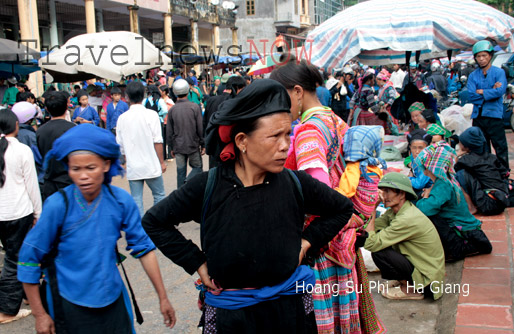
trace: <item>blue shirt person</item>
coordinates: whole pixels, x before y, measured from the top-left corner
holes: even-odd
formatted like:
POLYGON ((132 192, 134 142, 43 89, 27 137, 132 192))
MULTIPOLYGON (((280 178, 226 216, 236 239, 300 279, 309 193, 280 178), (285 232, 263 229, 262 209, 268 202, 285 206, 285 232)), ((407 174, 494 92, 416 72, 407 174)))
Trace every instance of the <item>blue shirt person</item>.
POLYGON ((487 39, 476 43, 473 47, 473 55, 479 67, 469 75, 467 85, 469 97, 468 101, 474 105, 472 114, 473 124, 481 129, 487 142, 487 150, 490 154, 490 145, 492 144, 498 158, 507 169, 509 169, 508 149, 503 122, 503 95, 506 93, 507 83, 505 72, 501 69, 492 65, 492 58, 494 51, 492 44, 487 39))
POLYGON ((111 96, 114 101, 107 105, 107 111, 106 129, 112 132, 116 131, 115 130, 117 121, 120 115, 129 109, 128 104, 121 100, 121 90, 114 86, 111 90, 111 96))
POLYGON ((316 94, 319 100, 323 106, 325 106, 330 107, 331 105, 332 98, 329 90, 326 88, 322 86, 318 86, 316 89, 316 94))
POLYGON ((159 296, 161 312, 168 327, 173 327, 175 320, 174 310, 168 300, 154 251, 155 247, 141 226, 141 219, 138 208, 131 196, 124 190, 110 185, 111 178, 124 172, 119 161, 120 149, 113 136, 109 131, 90 124, 86 124, 72 128, 54 142, 53 148, 46 154, 46 159, 54 158, 58 161, 67 160, 69 176, 74 183, 47 198, 40 219, 27 236, 20 251, 18 266, 18 280, 22 282, 34 313, 42 316, 36 317, 36 327, 48 331, 53 325, 53 319, 59 318, 58 327, 63 322, 67 333, 106 332, 106 325, 126 333, 134 331, 130 301, 117 267, 117 242, 123 230, 127 243, 127 247, 133 257, 141 260, 144 269, 150 278, 159 296), (55 276, 48 270, 49 266, 44 268, 45 280, 48 284, 46 298, 50 315, 43 309, 39 292, 39 283, 42 272, 41 265, 55 247, 57 251, 55 258, 51 259, 55 267, 55 276), (58 294, 53 294, 50 288, 57 281, 58 294), (62 305, 63 313, 55 312, 54 305, 62 305), (78 324, 71 318, 79 316, 81 320, 78 324), (102 320, 109 317, 109 325, 102 320))
POLYGON ((77 97, 79 104, 79 106, 74 110, 72 118, 72 122, 79 124, 83 124, 88 123, 93 124, 97 126, 99 125, 100 119, 97 111, 92 107, 88 103, 88 95, 86 91, 82 90, 78 92, 77 97))

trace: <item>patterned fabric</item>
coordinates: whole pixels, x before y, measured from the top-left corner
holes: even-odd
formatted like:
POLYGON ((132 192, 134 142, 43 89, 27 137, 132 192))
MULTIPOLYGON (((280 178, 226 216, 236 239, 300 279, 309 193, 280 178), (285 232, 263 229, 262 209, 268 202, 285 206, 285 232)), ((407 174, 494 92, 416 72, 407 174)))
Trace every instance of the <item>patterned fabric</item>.
POLYGON ((415 111, 419 111, 421 112, 425 110, 425 107, 423 103, 419 102, 414 102, 408 109, 409 113, 411 113, 415 111))
POLYGON ((378 167, 368 166, 367 174, 371 181, 370 183, 364 178, 362 172, 358 178, 354 177, 355 164, 348 163, 347 168, 341 179, 340 185, 336 190, 351 199, 354 205, 354 210, 359 214, 353 214, 349 221, 333 240, 329 243, 329 247, 324 253, 327 258, 343 267, 350 269, 354 267, 356 259, 355 244, 356 238, 362 228, 368 223, 369 219, 375 210, 375 205, 378 199, 378 184, 383 174, 378 167), (355 192, 352 191, 354 187, 353 182, 358 182, 355 186, 355 192), (348 178, 348 173, 352 173, 352 177, 348 178))
POLYGON ((388 82, 380 88, 379 91, 378 97, 379 101, 383 102, 387 105, 391 106, 394 102, 398 95, 392 83, 388 82))
POLYGON ((456 193, 459 194, 459 184, 455 176, 456 173, 454 167, 457 160, 457 156, 455 151, 449 144, 444 141, 440 141, 429 146, 422 151, 413 162, 423 170, 427 169, 433 173, 436 177, 452 184, 456 189, 456 193))
MULTIPOLYGON (((354 264, 345 268, 331 261, 324 256, 322 250, 322 255, 316 259, 313 267, 316 277, 316 286, 332 286, 339 287, 340 293, 336 296, 331 290, 319 291, 314 291, 312 295, 319 334, 363 333, 360 322, 370 318, 377 318, 378 327, 382 328, 376 314, 376 310, 370 296, 364 296, 362 307, 364 318, 359 314, 359 296, 355 291, 349 292, 349 287, 358 287, 358 276, 354 264)), ((337 135, 339 143, 343 143, 344 136, 349 129, 347 124, 339 118, 334 122, 333 112, 328 108, 319 108, 304 111, 300 124, 295 127, 291 147, 285 167, 294 170, 304 170, 310 168, 322 168, 329 173, 330 181, 332 188, 337 188, 345 167, 342 149, 343 145, 339 145, 339 153, 335 162, 331 163, 329 148, 332 144, 333 138, 337 135), (324 125, 316 120, 321 120, 324 125)), ((347 244, 355 244, 356 228, 365 224, 360 216, 354 216, 350 221, 344 236, 348 240, 347 244)), ((316 217, 310 216, 306 218, 305 227, 316 217)), ((348 264, 356 263, 351 254, 348 258, 348 264)), ((372 319, 369 323, 374 323, 372 319)))
MULTIPOLYGON (((379 334, 386 333, 387 331, 377 314, 373 298, 369 288, 363 288, 359 295, 359 312, 361 323, 362 333, 373 334, 379 334)), ((360 250, 358 250, 357 255, 356 270, 359 283, 361 287, 369 287, 369 280, 363 257, 360 250)))
POLYGON ((358 285, 358 279, 355 271, 341 267, 328 260, 323 254, 315 260, 314 270, 316 278, 316 287, 333 287, 331 288, 320 289, 317 293, 313 293, 314 307, 319 334, 326 334, 343 333, 353 334, 362 333, 359 312, 359 299, 356 292, 358 285))
POLYGON ((327 107, 317 107, 306 111, 302 115, 301 121, 294 129, 294 133, 292 137, 292 142, 285 167, 292 170, 305 170, 311 168, 321 168, 328 173, 333 189, 337 186, 344 169, 344 162, 342 156, 341 148, 345 133, 348 129, 348 125, 333 113, 331 109, 327 107), (334 155, 332 141, 337 137, 339 144, 334 155), (333 155, 336 159, 332 160, 333 155))
POLYGON ((382 147, 382 138, 384 134, 384 129, 380 126, 354 126, 347 130, 344 139, 344 145, 343 149, 344 153, 344 160, 354 162, 360 161, 360 166, 361 174, 368 182, 372 182, 372 181, 367 174, 367 169, 368 165, 375 166, 382 165, 385 170, 387 167, 386 162, 381 158, 379 157, 382 147))
POLYGON ((427 134, 434 136, 435 135, 439 135, 445 137, 447 132, 446 131, 444 128, 437 124, 430 124, 427 128, 426 130, 427 134))

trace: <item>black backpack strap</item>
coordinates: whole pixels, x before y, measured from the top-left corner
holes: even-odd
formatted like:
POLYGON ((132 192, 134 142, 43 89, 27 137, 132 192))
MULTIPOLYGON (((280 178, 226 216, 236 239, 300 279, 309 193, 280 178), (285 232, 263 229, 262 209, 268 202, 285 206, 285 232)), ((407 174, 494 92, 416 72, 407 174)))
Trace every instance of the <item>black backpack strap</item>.
POLYGON ((141 325, 144 321, 136 300, 135 295, 130 283, 125 269, 123 265, 123 261, 121 258, 117 245, 115 249, 118 263, 120 264, 126 280, 131 296, 132 301, 134 308, 134 312, 136 316, 136 321, 141 325))

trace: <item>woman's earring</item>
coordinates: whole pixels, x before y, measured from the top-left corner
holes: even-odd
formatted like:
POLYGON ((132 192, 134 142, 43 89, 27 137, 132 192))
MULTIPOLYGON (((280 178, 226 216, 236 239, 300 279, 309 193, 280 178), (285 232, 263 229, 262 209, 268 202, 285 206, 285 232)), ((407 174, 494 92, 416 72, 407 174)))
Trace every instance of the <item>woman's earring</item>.
POLYGON ((246 148, 243 148, 242 151, 243 154, 247 153, 246 152, 246 148))
POLYGON ((303 114, 302 113, 302 101, 300 100, 298 100, 299 111, 299 115, 303 114))

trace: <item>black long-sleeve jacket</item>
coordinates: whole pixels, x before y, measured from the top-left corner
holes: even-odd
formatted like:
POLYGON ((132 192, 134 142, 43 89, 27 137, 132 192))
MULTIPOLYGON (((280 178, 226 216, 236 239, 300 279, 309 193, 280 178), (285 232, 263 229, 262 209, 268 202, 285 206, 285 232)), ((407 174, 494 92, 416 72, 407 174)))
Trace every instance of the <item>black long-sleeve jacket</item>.
POLYGON ((310 242, 312 250, 318 250, 332 240, 348 221, 352 214, 353 205, 350 200, 304 172, 295 172, 301 185, 301 194, 289 172, 285 170, 277 174, 269 173, 262 184, 245 187, 237 177, 233 167, 222 166, 217 169, 216 184, 205 213, 201 236, 202 250, 181 234, 176 228, 178 224, 192 220, 202 222, 202 209, 208 174, 204 173, 197 176, 149 210, 143 218, 143 226, 155 244, 166 256, 192 274, 206 261, 210 276, 224 288, 255 288, 275 285, 290 277, 298 265, 302 237, 310 242), (305 214, 312 214, 318 216, 305 230, 303 227, 305 214))

